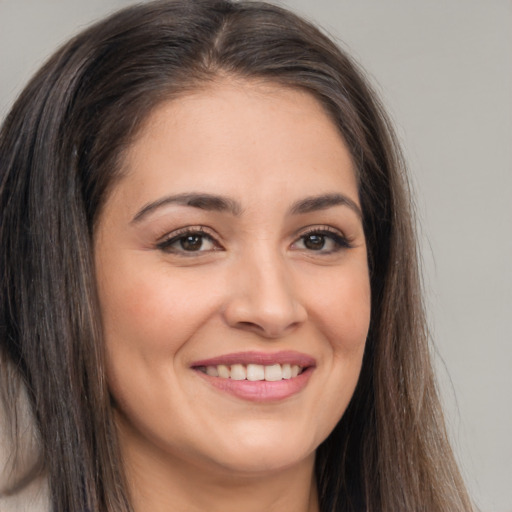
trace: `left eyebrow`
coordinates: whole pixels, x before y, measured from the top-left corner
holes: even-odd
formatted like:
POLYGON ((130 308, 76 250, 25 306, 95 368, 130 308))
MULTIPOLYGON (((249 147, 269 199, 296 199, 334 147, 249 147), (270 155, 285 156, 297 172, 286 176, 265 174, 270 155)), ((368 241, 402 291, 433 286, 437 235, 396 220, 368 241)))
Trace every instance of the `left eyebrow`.
POLYGON ((358 217, 362 220, 363 216, 361 209, 352 199, 342 194, 334 193, 336 194, 325 194, 307 197, 294 203, 290 209, 290 213, 294 215, 310 213, 314 211, 323 210, 336 206, 347 206, 356 213, 358 217))
POLYGON ((136 223, 151 213, 160 208, 170 204, 176 204, 205 210, 222 212, 226 211, 236 216, 240 215, 242 209, 238 202, 229 198, 215 195, 202 193, 185 193, 165 197, 144 206, 134 217, 131 222, 136 223))

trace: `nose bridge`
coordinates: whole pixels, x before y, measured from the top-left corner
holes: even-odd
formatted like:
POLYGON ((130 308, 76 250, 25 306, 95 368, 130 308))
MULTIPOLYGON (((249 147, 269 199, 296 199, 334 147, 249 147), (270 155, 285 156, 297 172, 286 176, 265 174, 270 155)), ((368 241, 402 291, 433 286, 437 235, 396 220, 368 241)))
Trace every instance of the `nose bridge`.
POLYGON ((238 263, 233 293, 227 310, 229 323, 236 327, 254 330, 267 337, 278 337, 304 321, 306 317, 306 310, 298 295, 291 269, 287 264, 285 256, 272 247, 270 243, 262 243, 241 257, 238 263))

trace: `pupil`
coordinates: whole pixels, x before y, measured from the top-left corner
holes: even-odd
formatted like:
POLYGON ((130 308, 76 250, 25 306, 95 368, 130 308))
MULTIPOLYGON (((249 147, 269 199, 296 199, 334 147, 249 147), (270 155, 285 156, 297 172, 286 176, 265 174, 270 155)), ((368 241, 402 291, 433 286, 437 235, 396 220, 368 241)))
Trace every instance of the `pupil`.
POLYGON ((316 250, 322 249, 323 248, 325 243, 325 239, 323 235, 308 235, 305 240, 304 242, 305 246, 309 249, 316 250))
POLYGON ((180 242, 183 249, 189 251, 195 251, 200 249, 202 245, 202 236, 200 235, 189 235, 185 237, 180 242))

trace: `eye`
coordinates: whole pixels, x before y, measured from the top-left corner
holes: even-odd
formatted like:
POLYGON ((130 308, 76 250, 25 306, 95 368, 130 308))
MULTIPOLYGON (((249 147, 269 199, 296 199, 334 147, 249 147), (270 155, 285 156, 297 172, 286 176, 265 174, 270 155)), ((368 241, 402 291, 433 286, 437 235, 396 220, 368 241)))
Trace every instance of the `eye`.
POLYGON ((175 253, 180 254, 209 252, 221 249, 219 244, 215 241, 213 237, 203 231, 203 228, 185 228, 183 229, 169 234, 161 241, 157 243, 157 248, 162 251, 168 253, 175 253))
POLYGON ((312 251, 327 254, 333 253, 345 248, 350 248, 351 245, 347 238, 337 231, 335 231, 331 228, 323 228, 319 229, 313 229, 300 236, 300 237, 292 246, 293 249, 312 251))

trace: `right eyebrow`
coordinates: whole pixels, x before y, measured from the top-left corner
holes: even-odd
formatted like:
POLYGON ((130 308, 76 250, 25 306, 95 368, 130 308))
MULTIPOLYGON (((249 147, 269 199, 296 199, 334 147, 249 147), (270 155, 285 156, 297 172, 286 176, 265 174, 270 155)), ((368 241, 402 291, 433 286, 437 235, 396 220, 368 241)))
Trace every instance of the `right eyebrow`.
POLYGON ((230 198, 218 195, 203 193, 184 193, 181 194, 166 196, 155 201, 147 204, 133 217, 131 223, 136 223, 140 221, 145 217, 159 208, 171 204, 176 204, 184 206, 188 206, 205 210, 222 212, 226 211, 236 216, 240 215, 242 211, 241 205, 236 201, 230 198))
POLYGON ((335 194, 323 194, 316 196, 310 196, 296 202, 290 209, 290 213, 295 215, 309 213, 314 211, 323 210, 336 206, 346 206, 356 213, 360 220, 364 219, 361 209, 355 201, 343 194, 333 193, 335 194))

